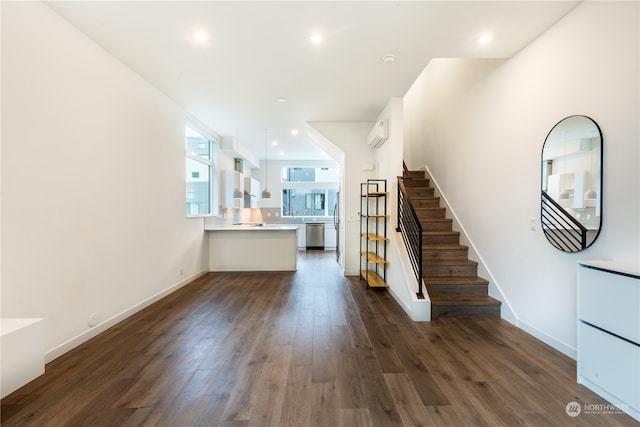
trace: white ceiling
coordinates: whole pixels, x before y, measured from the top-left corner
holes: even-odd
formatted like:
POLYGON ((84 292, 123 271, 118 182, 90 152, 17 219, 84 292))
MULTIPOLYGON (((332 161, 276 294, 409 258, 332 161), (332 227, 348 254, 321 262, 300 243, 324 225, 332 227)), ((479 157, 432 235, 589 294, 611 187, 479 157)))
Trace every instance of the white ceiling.
POLYGON ((507 58, 514 55, 577 5, 578 1, 410 1, 406 2, 376 1, 259 1, 255 2, 233 1, 54 1, 47 5, 221 136, 237 136, 240 144, 260 158, 264 157, 266 128, 269 141, 276 139, 280 147, 269 149, 269 158, 296 159, 315 159, 323 157, 307 135, 305 123, 317 121, 375 121, 391 97, 402 97, 433 57, 507 58), (308 38, 315 32, 323 33, 324 41, 316 46, 308 38), (196 42, 192 36, 197 30, 208 34, 207 42, 196 42), (494 41, 483 45, 476 41, 482 34, 491 34, 494 41), (396 55, 395 63, 384 63, 381 58, 388 54, 396 55), (300 130, 297 136, 290 135, 291 128, 300 130), (285 97, 287 102, 276 102, 277 97, 285 97))

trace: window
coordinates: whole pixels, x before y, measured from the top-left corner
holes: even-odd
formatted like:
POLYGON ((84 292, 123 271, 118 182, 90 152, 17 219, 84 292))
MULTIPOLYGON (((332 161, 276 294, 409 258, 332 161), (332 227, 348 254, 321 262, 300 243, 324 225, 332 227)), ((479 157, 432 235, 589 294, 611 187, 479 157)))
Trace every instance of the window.
POLYGON ((282 170, 282 182, 313 182, 320 183, 322 182, 327 183, 331 182, 335 183, 339 182, 339 167, 284 167, 282 170))
POLYGON ((302 217, 303 216, 329 216, 333 215, 333 210, 336 203, 338 190, 337 188, 316 189, 303 189, 305 188, 293 189, 282 189, 282 216, 302 217))
POLYGON ((186 211, 187 216, 202 215, 208 215, 212 214, 213 197, 212 188, 212 180, 214 168, 214 162, 213 153, 214 141, 204 136, 188 126, 186 126, 186 211))
POLYGON ((282 217, 325 216, 331 216, 336 203, 340 178, 340 171, 339 167, 294 166, 282 167, 281 178, 282 182, 289 182, 288 188, 282 188, 282 217))

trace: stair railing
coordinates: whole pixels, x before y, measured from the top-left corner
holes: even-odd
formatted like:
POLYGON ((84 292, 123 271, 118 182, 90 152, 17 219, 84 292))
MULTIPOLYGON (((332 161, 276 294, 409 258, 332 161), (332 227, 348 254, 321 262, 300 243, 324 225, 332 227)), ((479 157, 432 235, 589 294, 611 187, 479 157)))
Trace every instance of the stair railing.
POLYGON ((423 230, 417 215, 407 195, 406 188, 404 184, 404 180, 409 178, 398 176, 398 181, 397 222, 396 232, 401 232, 418 284, 417 298, 424 299, 422 280, 422 234, 423 230))
POLYGON ((541 206, 541 223, 543 231, 549 241, 557 248, 565 252, 573 252, 585 249, 587 245, 587 229, 576 219, 544 191, 542 191, 541 206))

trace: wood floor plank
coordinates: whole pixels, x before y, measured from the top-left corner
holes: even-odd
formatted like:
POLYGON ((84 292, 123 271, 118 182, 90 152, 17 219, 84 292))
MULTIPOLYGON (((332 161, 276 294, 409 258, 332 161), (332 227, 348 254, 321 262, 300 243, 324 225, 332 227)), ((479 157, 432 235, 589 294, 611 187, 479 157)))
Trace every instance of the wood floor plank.
POLYGON ((332 252, 302 251, 297 272, 227 272, 206 274, 48 364, 45 374, 1 400, 1 422, 3 427, 149 426, 194 427, 300 426, 380 427, 385 426, 559 426, 618 427, 639 425, 625 414, 581 414, 573 419, 566 414, 566 404, 573 401, 583 404, 607 404, 604 400, 575 382, 576 362, 502 319, 438 319, 432 322, 412 322, 388 291, 368 289, 358 277, 343 277, 332 252))
POLYGON ((401 426, 402 422, 390 392, 386 385, 381 365, 375 354, 374 349, 361 349, 356 353, 358 374, 364 391, 365 399, 367 406, 376 426, 401 426))
POLYGON ((325 315, 314 315, 312 347, 312 383, 322 383, 335 382, 336 376, 333 345, 331 334, 331 329, 330 320, 328 313, 325 315))
POLYGON ((298 365, 292 364, 289 368, 284 400, 281 417, 281 425, 284 427, 304 427, 310 425, 310 421, 312 400, 311 388, 312 380, 311 366, 307 365, 298 365))
POLYGON ((305 309, 300 308, 298 315, 295 332, 293 340, 292 356, 291 363, 297 365, 311 365, 313 360, 313 331, 314 317, 313 310, 305 309))
POLYGON ((309 425, 314 426, 334 426, 338 424, 339 414, 338 396, 335 384, 333 383, 323 382, 325 383, 311 383, 311 410, 310 414, 309 425))
POLYGON ((434 421, 429 414, 420 396, 414 387, 414 384, 407 374, 388 374, 384 374, 385 380, 398 410, 404 425, 433 425, 434 421))
POLYGON ((373 427, 374 425, 373 421, 369 412, 367 408, 358 408, 354 409, 341 409, 339 415, 339 420, 338 427, 373 427))
POLYGON ((424 405, 431 406, 436 406, 449 405, 450 401, 442 391, 439 385, 427 368, 429 364, 433 365, 432 361, 426 361, 420 358, 420 354, 411 343, 403 339, 403 336, 396 325, 386 324, 385 329, 392 345, 402 366, 402 372, 407 373, 409 377, 418 391, 424 405))
POLYGON ((339 403, 341 409, 347 409, 366 408, 367 404, 364 393, 363 385, 358 374, 357 363, 357 348, 353 346, 349 336, 349 330, 346 326, 334 325, 332 328, 332 337, 334 341, 336 368, 336 384, 339 395, 339 403))
MULTIPOLYGON (((361 292, 354 292, 354 296, 360 309, 360 316, 367 332, 369 339, 379 361, 382 369, 384 373, 393 373, 404 372, 402 364, 399 360, 396 352, 390 342, 388 337, 381 326, 375 313, 372 309, 365 294, 361 292)), ((379 290, 367 290, 372 293, 379 292, 379 290)))
POLYGON ((264 350, 261 356, 266 362, 261 366, 255 386, 252 391, 251 406, 251 414, 249 426, 264 427, 277 427, 281 426, 281 419, 289 371, 291 352, 291 346, 287 345, 279 344, 277 339, 272 338, 267 338, 264 350))

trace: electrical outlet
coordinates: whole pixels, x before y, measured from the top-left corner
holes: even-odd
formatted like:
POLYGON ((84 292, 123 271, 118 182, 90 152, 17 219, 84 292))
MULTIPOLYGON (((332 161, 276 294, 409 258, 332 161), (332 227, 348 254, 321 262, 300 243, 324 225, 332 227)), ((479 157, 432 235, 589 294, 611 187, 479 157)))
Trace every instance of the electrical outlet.
POLYGON ((184 273, 182 267, 180 270, 180 276, 183 276, 184 273))
POLYGON ((97 324, 97 313, 92 313, 89 315, 88 322, 88 326, 93 327, 97 324))
POLYGON ((535 231, 537 227, 535 218, 531 218, 530 221, 529 226, 530 230, 535 231))

